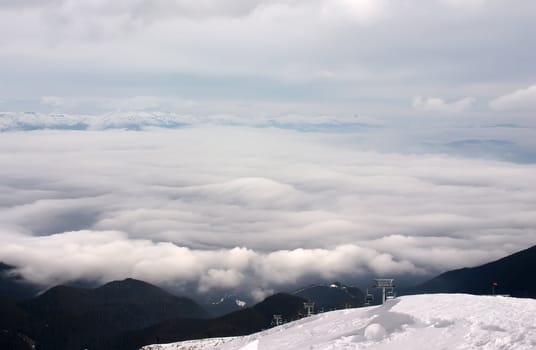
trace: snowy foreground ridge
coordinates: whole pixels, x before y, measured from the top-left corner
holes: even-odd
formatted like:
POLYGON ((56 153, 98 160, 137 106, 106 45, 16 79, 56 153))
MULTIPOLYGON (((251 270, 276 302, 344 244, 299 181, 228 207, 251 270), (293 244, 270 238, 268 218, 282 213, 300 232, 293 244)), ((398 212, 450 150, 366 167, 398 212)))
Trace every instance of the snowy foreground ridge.
POLYGON ((478 296, 459 294, 432 294, 426 295, 407 296, 388 301, 386 305, 329 312, 317 315, 248 336, 187 341, 172 344, 144 346, 142 350, 243 350, 290 349, 294 350, 307 349, 335 350, 342 349, 427 349, 483 349, 487 350, 498 349, 536 349, 536 300, 486 296, 478 296))

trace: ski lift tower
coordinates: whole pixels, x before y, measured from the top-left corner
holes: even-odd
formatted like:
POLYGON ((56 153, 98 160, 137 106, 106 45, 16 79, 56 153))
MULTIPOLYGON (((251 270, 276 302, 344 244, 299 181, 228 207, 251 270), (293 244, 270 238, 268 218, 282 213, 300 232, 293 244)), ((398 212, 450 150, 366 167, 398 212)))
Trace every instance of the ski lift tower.
POLYGON ((283 324, 283 320, 282 315, 276 314, 274 314, 271 323, 272 326, 278 326, 283 324))
POLYGON ((374 288, 381 289, 382 289, 382 304, 385 303, 386 299, 390 299, 394 298, 394 279, 374 279, 375 283, 374 288))
POLYGON ((307 317, 311 316, 313 313, 314 308, 315 304, 314 302, 304 302, 303 304, 307 314, 307 317))
POLYGON ((368 287, 366 290, 366 294, 365 299, 364 306, 370 306, 374 300, 374 295, 370 293, 368 287))

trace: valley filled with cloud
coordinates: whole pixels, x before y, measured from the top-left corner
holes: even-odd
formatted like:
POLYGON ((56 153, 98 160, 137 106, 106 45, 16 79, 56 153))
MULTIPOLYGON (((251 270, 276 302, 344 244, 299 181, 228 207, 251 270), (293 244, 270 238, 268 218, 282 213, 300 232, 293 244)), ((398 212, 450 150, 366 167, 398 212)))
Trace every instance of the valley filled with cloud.
POLYGON ((77 281, 101 282, 132 277, 179 289, 207 292, 217 290, 246 290, 259 298, 276 289, 308 281, 344 278, 355 280, 373 275, 413 276, 418 279, 449 269, 479 264, 523 248, 534 240, 536 219, 536 164, 529 162, 507 162, 499 159, 478 159, 442 153, 374 150, 355 141, 373 132, 374 138, 389 139, 388 127, 357 132, 304 131, 285 128, 194 124, 186 127, 170 128, 149 127, 134 131, 122 129, 4 131, 0 137, 1 183, 0 211, 2 218, 0 260, 13 265, 24 278, 44 286, 77 281))

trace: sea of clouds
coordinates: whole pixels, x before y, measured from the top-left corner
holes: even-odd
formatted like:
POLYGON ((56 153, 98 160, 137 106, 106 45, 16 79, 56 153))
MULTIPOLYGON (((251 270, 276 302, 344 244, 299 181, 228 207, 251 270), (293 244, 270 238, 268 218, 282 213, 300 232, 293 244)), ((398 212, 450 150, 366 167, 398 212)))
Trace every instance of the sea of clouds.
POLYGON ((308 124, 298 117, 288 117, 282 121, 260 121, 246 125, 221 117, 217 123, 173 118, 178 123, 170 125, 168 115, 161 126, 147 115, 109 117, 115 123, 105 124, 106 117, 95 118, 95 123, 80 130, 64 130, 91 117, 13 115, 3 119, 4 131, 0 133, 0 260, 13 266, 26 279, 44 287, 75 281, 103 282, 130 276, 173 288, 203 292, 242 289, 257 298, 284 287, 313 280, 334 280, 342 277, 353 280, 372 275, 425 277, 450 269, 479 264, 525 248, 536 243, 536 164, 530 159, 532 127, 486 127, 476 130, 436 131, 439 148, 428 144, 434 128, 397 132, 380 123, 368 124, 325 118, 308 124), (500 141, 526 145, 519 161, 512 161, 502 148, 487 147, 500 141), (464 147, 475 148, 475 142, 484 153, 463 155, 464 147), (446 145, 455 140, 465 140, 450 154, 446 145), (32 128, 21 127, 12 120, 33 120, 32 128), (467 141, 464 132, 473 135, 473 141, 467 141), (129 125, 117 123, 126 118, 129 125))

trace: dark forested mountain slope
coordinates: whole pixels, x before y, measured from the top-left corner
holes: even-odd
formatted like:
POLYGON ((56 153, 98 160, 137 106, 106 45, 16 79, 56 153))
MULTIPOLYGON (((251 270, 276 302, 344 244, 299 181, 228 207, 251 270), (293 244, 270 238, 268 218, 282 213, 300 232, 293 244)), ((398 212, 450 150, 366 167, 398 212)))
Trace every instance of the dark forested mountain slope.
POLYGON ((11 266, 0 262, 0 298, 7 298, 19 300, 32 297, 36 295, 38 291, 37 286, 32 285, 24 281, 20 276, 13 272, 14 268, 11 266))
POLYGON ((495 292, 498 294, 507 294, 517 297, 536 297, 536 245, 530 248, 492 262, 476 267, 459 269, 446 272, 424 283, 404 291, 405 294, 429 293, 458 293, 481 294, 491 294, 492 290, 492 283, 496 282, 495 292))
POLYGON ((130 330, 141 329, 168 319, 177 318, 205 318, 210 315, 191 299, 175 296, 147 283, 131 279, 115 281, 94 289, 88 289, 65 286, 57 286, 34 298, 17 302, 7 299, 1 300, 0 306, 2 315, 0 322, 2 329, 11 332, 21 332, 36 341, 38 349, 75 349, 84 348, 100 339, 108 337, 130 330))
POLYGON ((355 287, 346 286, 343 284, 336 282, 329 285, 312 285, 298 290, 292 293, 292 294, 303 298, 315 303, 315 307, 317 310, 322 309, 326 311, 348 307, 359 307, 363 305, 364 301, 364 294, 359 288, 355 287))
POLYGON ((211 320, 189 319, 178 319, 168 320, 145 329, 127 332, 97 345, 97 348, 123 350, 138 349, 144 345, 154 343, 168 343, 183 340, 216 337, 235 336, 249 334, 271 327, 271 322, 274 314, 281 314, 285 320, 295 320, 304 314, 303 304, 306 300, 299 297, 283 293, 278 293, 255 305, 211 320))
POLYGON ((250 298, 246 296, 233 293, 230 293, 218 298, 211 297, 213 298, 207 300, 202 304, 203 308, 207 310, 211 314, 217 317, 236 311, 242 310, 246 307, 254 304, 250 298))

